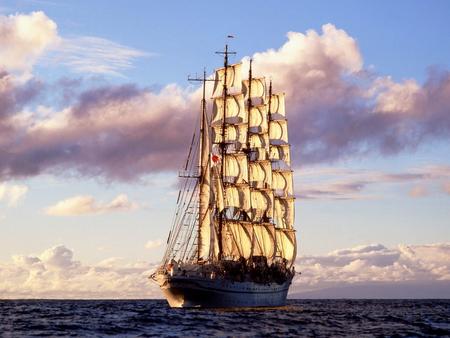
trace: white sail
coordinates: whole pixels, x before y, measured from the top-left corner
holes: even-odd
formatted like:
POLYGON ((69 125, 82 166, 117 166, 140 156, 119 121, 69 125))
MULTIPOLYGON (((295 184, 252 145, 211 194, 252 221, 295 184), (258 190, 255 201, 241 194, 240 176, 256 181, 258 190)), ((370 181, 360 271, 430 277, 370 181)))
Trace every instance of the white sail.
POLYGON ((205 114, 202 115, 202 125, 201 152, 200 160, 201 170, 200 186, 199 207, 199 229, 198 252, 198 258, 206 261, 210 255, 212 228, 210 209, 211 191, 211 171, 210 160, 211 146, 210 142, 208 122, 205 114))
POLYGON ((241 185, 237 186, 227 186, 225 189, 225 207, 233 207, 241 210, 248 211, 250 208, 250 191, 248 185, 241 185))
POLYGON ((272 184, 272 170, 270 161, 260 161, 256 162, 249 162, 249 182, 252 187, 257 188, 262 188, 269 189, 272 184))
POLYGON ((285 96, 284 92, 279 94, 272 94, 271 98, 270 99, 270 111, 272 119, 286 118, 285 117, 286 113, 285 112, 285 96))
POLYGON ((272 144, 279 144, 288 143, 288 139, 287 122, 286 120, 272 120, 270 121, 269 132, 269 137, 272 144))
POLYGON ((215 183, 214 188, 214 199, 215 197, 216 206, 219 212, 220 212, 225 208, 224 201, 224 195, 222 182, 220 179, 220 175, 218 171, 217 167, 213 170, 215 178, 214 181, 215 183))
MULTIPOLYGON (((237 63, 239 64, 234 64, 227 67, 226 72, 227 81, 226 84, 229 90, 229 93, 234 92, 241 92, 242 85, 241 76, 241 63, 237 63)), ((213 97, 219 97, 223 96, 223 87, 225 83, 225 68, 223 67, 216 70, 215 75, 215 79, 213 93, 213 97)))
POLYGON ((237 249, 237 256, 235 251, 234 255, 236 257, 243 257, 247 259, 251 257, 252 251, 252 227, 251 223, 245 222, 231 222, 227 223, 227 227, 232 236, 232 240, 234 243, 233 247, 237 249))
POLYGON ((288 261, 288 266, 292 265, 295 259, 296 255, 296 244, 295 231, 290 229, 278 229, 277 227, 276 232, 277 254, 284 258, 288 261))
MULTIPOLYGON (((245 148, 247 141, 247 124, 231 125, 226 125, 225 134, 225 143, 238 143, 240 148, 245 148)), ((212 130, 213 130, 213 139, 212 137, 214 143, 222 143, 222 126, 220 125, 218 126, 214 126, 212 130)))
POLYGON ((252 106, 249 113, 249 130, 254 133, 266 133, 268 129, 267 112, 267 106, 265 105, 261 105, 257 106, 252 106))
POLYGON ((282 228, 286 228, 290 229, 293 228, 294 220, 294 198, 274 198, 274 219, 277 227, 282 228))
POLYGON ((269 159, 272 160, 283 161, 288 165, 290 166, 291 162, 290 150, 290 146, 286 144, 287 145, 272 145, 270 146, 269 159))
POLYGON ((273 171, 272 174, 272 187, 274 191, 275 196, 293 196, 293 188, 292 173, 289 169, 288 171, 273 171))
POLYGON ((264 256, 270 259, 275 255, 275 227, 271 224, 260 224, 254 223, 253 226, 254 237, 253 254, 255 256, 264 256))
POLYGON ((268 154, 266 148, 254 148, 249 151, 249 160, 252 161, 263 161, 268 159, 268 154))
POLYGON ((264 133, 266 134, 253 134, 249 135, 249 144, 250 148, 268 148, 269 146, 269 139, 268 134, 264 133))
POLYGON ((236 183, 244 183, 248 182, 248 171, 247 166, 248 168, 247 156, 244 154, 225 154, 224 172, 224 176, 227 182, 236 183))
MULTIPOLYGON (((247 116, 248 115, 245 108, 243 96, 242 94, 233 95, 227 96, 226 103, 226 122, 234 124, 245 123, 248 121, 247 116)), ((224 105, 225 100, 221 97, 217 97, 219 98, 214 99, 212 120, 211 125, 222 125, 223 121, 224 105)))
POLYGON ((260 99, 261 103, 262 102, 265 96, 265 79, 263 78, 253 78, 251 81, 251 93, 250 91, 249 84, 250 84, 249 80, 244 80, 242 84, 243 84, 243 88, 244 99, 247 101, 249 97, 251 98, 255 98, 260 99))
POLYGON ((250 193, 251 198, 252 220, 255 221, 260 219, 265 216, 269 218, 273 218, 273 195, 272 191, 268 190, 267 191, 252 189, 250 193))

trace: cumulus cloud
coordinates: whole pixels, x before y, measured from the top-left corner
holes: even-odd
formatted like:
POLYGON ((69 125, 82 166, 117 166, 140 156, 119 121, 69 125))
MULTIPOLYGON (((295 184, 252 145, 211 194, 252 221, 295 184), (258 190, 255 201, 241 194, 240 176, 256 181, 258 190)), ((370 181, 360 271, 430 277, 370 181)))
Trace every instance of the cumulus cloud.
MULTIPOLYGON (((449 71, 432 71, 423 86, 411 78, 397 83, 389 77, 378 76, 366 69, 356 41, 344 31, 328 23, 318 32, 311 30, 304 33, 292 32, 287 35, 287 40, 280 48, 254 54, 254 73, 273 78, 274 90, 286 92, 288 117, 290 122, 290 140, 294 152, 303 165, 329 162, 375 152, 385 155, 413 149, 429 140, 447 140, 450 135, 449 101, 450 75, 449 71)), ((199 106, 199 92, 169 84, 158 92, 130 85, 109 85, 87 89, 76 97, 74 103, 46 117, 32 115, 25 118, 2 122, 13 136, 0 140, 0 150, 3 160, 0 164, 0 176, 6 178, 31 176, 46 172, 58 172, 77 171, 84 175, 123 180, 133 180, 151 172, 177 169, 182 161, 193 130, 199 106)), ((249 58, 244 58, 244 74, 249 58)))
POLYGON ((45 209, 45 214, 53 216, 73 216, 91 214, 98 214, 112 212, 133 210, 137 208, 137 204, 129 200, 126 194, 120 194, 108 203, 97 202, 94 197, 86 195, 84 196, 75 196, 61 201, 45 209))
POLYGON ((162 244, 162 240, 158 239, 156 240, 150 240, 145 244, 145 248, 148 249, 154 249, 160 247, 162 244))
MULTIPOLYGON (((323 256, 306 256, 298 258, 296 262, 297 270, 301 272, 301 276, 293 282, 293 292, 307 292, 334 287, 375 283, 386 283, 390 284, 410 282, 423 283, 450 281, 450 243, 440 243, 442 244, 419 245, 401 245, 391 249, 380 244, 364 245, 353 248, 335 251, 323 256)), ((450 283, 446 286, 450 289, 450 283)))
MULTIPOLYGON (((146 262, 128 263, 120 257, 112 257, 95 264, 86 264, 76 259, 73 251, 63 245, 57 245, 37 255, 14 255, 11 262, 0 262, 0 293, 3 298, 148 298, 158 298, 163 297, 157 286, 149 281, 148 277, 158 265, 146 262)), ((323 256, 304 256, 297 259, 295 268, 303 274, 295 278, 290 293, 300 295, 306 292, 327 289, 331 287, 365 285, 372 287, 373 283, 383 283, 391 285, 403 285, 407 282, 424 283, 431 286, 450 282, 450 243, 423 245, 400 245, 391 249, 379 244, 364 245, 332 252, 323 256)), ((333 297, 340 297, 338 292, 333 297)), ((450 283, 445 287, 450 288, 450 283)))
POLYGON ((58 41, 57 27, 56 23, 46 16, 42 11, 26 14, 18 14, 6 16, 0 14, 0 44, 2 47, 0 50, 0 66, 8 71, 18 71, 23 72, 30 71, 32 67, 39 57, 50 47, 58 41))
POLYGON ((4 202, 10 207, 14 207, 18 205, 20 201, 24 198, 28 191, 28 187, 25 185, 13 185, 5 183, 1 184, 0 185, 0 202, 4 202))
POLYGON ((149 281, 148 277, 156 265, 145 262, 127 263, 117 258, 109 259, 93 265, 86 265, 74 259, 74 254, 72 250, 62 245, 59 245, 48 249, 39 255, 15 255, 10 263, 0 263, 0 293, 3 298, 134 298, 134 299, 161 297, 157 286, 149 281))

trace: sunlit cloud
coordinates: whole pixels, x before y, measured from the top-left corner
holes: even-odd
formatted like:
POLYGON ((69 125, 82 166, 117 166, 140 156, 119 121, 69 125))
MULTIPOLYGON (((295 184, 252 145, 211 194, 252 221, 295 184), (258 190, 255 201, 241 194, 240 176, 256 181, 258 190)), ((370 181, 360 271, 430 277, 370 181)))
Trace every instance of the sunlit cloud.
POLYGON ((4 183, 0 183, 0 202, 5 202, 8 207, 16 207, 20 202, 26 195, 28 191, 28 187, 25 185, 15 185, 4 183))
POLYGON ((7 263, 0 262, 0 293, 2 298, 132 298, 136 299, 161 297, 156 284, 149 282, 148 277, 157 265, 146 262, 128 263, 121 259, 114 257, 95 264, 86 264, 74 259, 74 252, 63 245, 57 245, 46 250, 38 255, 14 255, 12 261, 7 263))
POLYGON ((156 239, 158 240, 150 240, 145 244, 145 248, 148 249, 154 249, 162 246, 162 240, 160 239, 156 239))
MULTIPOLYGON (((423 86, 413 79, 396 82, 389 77, 375 74, 364 67, 363 58, 355 39, 343 30, 327 23, 319 33, 311 29, 305 33, 290 32, 284 44, 277 49, 270 49, 253 55, 254 75, 263 74, 273 79, 274 90, 287 92, 287 116, 290 122, 289 141, 292 145, 294 167, 300 158, 303 166, 313 165, 375 154, 390 155, 413 150, 429 141, 446 140, 450 137, 450 119, 447 110, 449 105, 450 75, 449 71, 431 71, 423 86)), ((4 72, 0 77, 4 84, 0 89, 0 99, 7 103, 0 107, 0 116, 8 116, 0 121, 0 149, 2 153, 0 176, 6 179, 34 176, 44 173, 61 173, 71 170, 86 176, 125 181, 136 180, 151 173, 177 170, 184 156, 198 113, 199 91, 170 84, 157 91, 139 87, 133 84, 107 85, 93 87, 85 86, 64 107, 45 117, 31 111, 25 118, 18 118, 27 105, 41 88, 38 83, 30 83, 26 87, 10 81, 10 73, 4 72)), ((96 38, 75 39, 68 51, 73 66, 92 71, 117 72, 127 67, 141 52, 96 38), (116 50, 107 61, 104 68, 96 60, 105 58, 103 54, 109 48, 116 50), (87 47, 92 41, 94 47, 87 47)), ((342 185, 333 189, 356 190, 357 186, 342 185)), ((243 58, 244 77, 249 58, 243 58)))
MULTIPOLYGON (((0 262, 0 292, 3 298, 137 298, 161 298, 162 294, 156 284, 149 281, 148 276, 157 267, 157 263, 141 262, 130 263, 119 257, 111 257, 94 264, 87 264, 75 259, 75 252, 63 245, 58 245, 48 249, 37 255, 15 255, 10 262, 0 262)), ((387 285, 400 285, 405 282, 433 283, 450 281, 450 243, 423 245, 400 245, 394 248, 388 248, 380 244, 363 245, 351 248, 334 251, 324 256, 306 256, 298 258, 296 262, 296 270, 302 274, 295 278, 290 293, 297 294, 334 287, 358 285, 368 285, 369 289, 373 282, 383 283, 387 285)), ((338 291, 333 297, 339 297, 338 291)))
POLYGON ((99 214, 113 212, 135 210, 138 206, 136 203, 129 201, 128 197, 124 194, 120 194, 108 203, 101 202, 97 202, 94 197, 86 195, 76 196, 60 201, 53 205, 46 208, 45 213, 52 216, 74 216, 92 214, 99 214))
POLYGON ((75 72, 91 74, 103 74, 119 76, 123 76, 122 72, 133 67, 134 60, 141 57, 155 55, 129 47, 117 43, 106 39, 90 36, 61 39, 59 43, 48 57, 48 62, 56 62, 64 65, 75 72))
MULTIPOLYGON (((380 244, 364 245, 342 250, 338 250, 323 256, 307 256, 299 257, 296 262, 297 269, 302 275, 293 282, 292 292, 302 293, 334 287, 339 287, 355 285, 370 285, 375 282, 387 285, 393 285, 406 282, 425 283, 450 281, 450 243, 443 243, 439 244, 419 245, 399 245, 395 248, 388 248, 380 244)), ((447 283, 447 290, 450 290, 450 283, 447 283)), ((339 293, 335 293, 338 298, 339 293)))
POLYGON ((40 11, 28 14, 0 15, 0 71, 2 68, 7 71, 29 73, 32 67, 41 55, 58 41, 57 24, 40 11))
POLYGON ((389 172, 365 170, 353 170, 342 168, 318 167, 299 171, 294 177, 295 181, 296 194, 299 198, 313 200, 350 200, 373 199, 380 199, 387 196, 380 196, 373 192, 371 192, 371 188, 383 185, 409 185, 409 197, 424 197, 436 192, 440 191, 440 187, 446 184, 441 182, 444 182, 450 178, 450 166, 444 165, 434 165, 408 169, 402 172, 389 172))

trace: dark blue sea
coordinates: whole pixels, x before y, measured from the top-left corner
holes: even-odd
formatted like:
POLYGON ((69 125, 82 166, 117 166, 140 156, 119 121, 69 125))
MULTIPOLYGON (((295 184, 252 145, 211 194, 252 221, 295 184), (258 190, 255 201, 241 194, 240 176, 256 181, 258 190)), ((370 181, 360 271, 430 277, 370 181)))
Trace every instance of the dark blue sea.
POLYGON ((212 310, 198 309, 170 309, 165 301, 159 300, 0 300, 0 335, 6 337, 56 336, 77 336, 88 337, 92 336, 143 337, 284 337, 311 336, 348 336, 357 337, 372 336, 417 337, 450 336, 450 300, 289 300, 287 306, 281 308, 212 310))

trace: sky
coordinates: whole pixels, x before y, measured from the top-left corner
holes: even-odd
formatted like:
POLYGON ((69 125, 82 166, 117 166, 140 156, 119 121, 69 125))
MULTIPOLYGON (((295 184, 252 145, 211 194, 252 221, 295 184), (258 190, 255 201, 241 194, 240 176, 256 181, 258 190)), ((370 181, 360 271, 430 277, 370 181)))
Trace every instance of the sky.
POLYGON ((424 295, 423 290, 437 290, 433 296, 443 297, 450 289, 450 35, 449 1, 379 1, 375 2, 345 1, 228 2, 168 1, 162 3, 142 1, 19 1, 3 0, 0 5, 0 298, 35 297, 92 298, 161 297, 160 292, 145 279, 162 257, 175 206, 177 191, 177 172, 181 168, 199 113, 199 89, 186 78, 206 69, 209 74, 223 62, 214 52, 221 50, 227 41, 236 54, 231 61, 247 63, 253 57, 254 73, 272 78, 275 90, 285 92, 293 157, 298 255, 296 266, 303 275, 295 280, 291 293, 326 291, 338 296, 341 287, 382 283, 399 286, 414 284, 411 297, 424 295))

